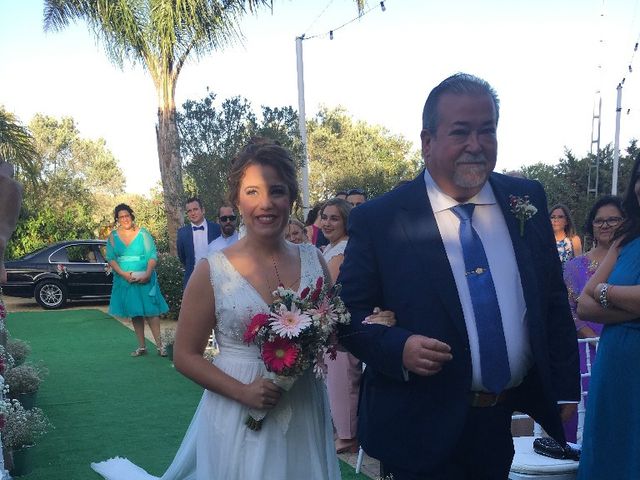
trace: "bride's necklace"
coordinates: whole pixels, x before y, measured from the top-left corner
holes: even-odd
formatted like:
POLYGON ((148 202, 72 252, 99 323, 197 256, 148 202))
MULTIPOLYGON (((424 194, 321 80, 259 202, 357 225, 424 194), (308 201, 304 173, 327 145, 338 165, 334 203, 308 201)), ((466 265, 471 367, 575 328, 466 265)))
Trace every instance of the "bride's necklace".
POLYGON ((272 253, 271 257, 276 276, 278 282, 278 286, 284 286, 284 285, 280 277, 277 265, 275 258, 275 257, 272 253))
POLYGON ((275 257, 272 253, 271 258, 276 277, 278 283, 276 287, 276 288, 272 288, 271 283, 268 279, 267 282, 268 286, 271 291, 277 290, 276 289, 281 286, 285 288, 290 288, 297 280, 297 278, 294 282, 293 281, 289 287, 286 287, 280 276, 277 264, 275 257))

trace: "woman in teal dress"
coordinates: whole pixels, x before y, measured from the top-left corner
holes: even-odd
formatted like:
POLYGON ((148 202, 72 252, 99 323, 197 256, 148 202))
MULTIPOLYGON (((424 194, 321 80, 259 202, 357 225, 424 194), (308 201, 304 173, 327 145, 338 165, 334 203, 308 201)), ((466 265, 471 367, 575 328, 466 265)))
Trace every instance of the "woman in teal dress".
POLYGON ((109 313, 116 316, 131 318, 139 345, 131 354, 133 357, 147 354, 144 332, 145 319, 149 325, 157 346, 158 355, 167 356, 161 343, 159 315, 168 312, 168 306, 161 293, 155 269, 157 258, 156 246, 152 236, 146 229, 136 226, 133 210, 127 204, 118 204, 114 210, 114 217, 117 223, 117 229, 110 234, 107 243, 107 260, 114 272, 112 292, 109 307, 109 313))
POLYGON ((600 339, 597 361, 593 368, 586 415, 578 480, 614 479, 619 480, 640 478, 640 157, 638 154, 632 172, 632 177, 623 202, 623 206, 627 217, 616 233, 614 243, 599 268, 586 285, 578 301, 578 314, 580 318, 605 324, 600 339))

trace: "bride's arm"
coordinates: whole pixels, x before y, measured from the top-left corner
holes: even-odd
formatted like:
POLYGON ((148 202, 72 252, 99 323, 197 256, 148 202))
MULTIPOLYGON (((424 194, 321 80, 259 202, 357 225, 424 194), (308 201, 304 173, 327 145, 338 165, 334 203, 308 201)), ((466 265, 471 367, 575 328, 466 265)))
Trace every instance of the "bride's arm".
POLYGON ((265 409, 273 408, 279 399, 281 390, 271 382, 261 377, 256 378, 251 384, 245 384, 228 375, 203 357, 208 338, 216 323, 214 294, 210 279, 209 262, 199 262, 191 276, 184 294, 176 332, 174 348, 174 365, 179 372, 207 389, 232 399, 252 408, 265 409))

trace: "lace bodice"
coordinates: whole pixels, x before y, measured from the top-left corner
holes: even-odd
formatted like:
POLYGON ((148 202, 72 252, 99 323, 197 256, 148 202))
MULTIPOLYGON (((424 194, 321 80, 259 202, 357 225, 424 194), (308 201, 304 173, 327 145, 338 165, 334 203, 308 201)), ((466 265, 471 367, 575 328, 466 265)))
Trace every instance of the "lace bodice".
MULTIPOLYGON (((268 311, 268 306, 256 290, 235 268, 229 261, 222 251, 212 253, 208 258, 210 266, 210 275, 215 297, 216 326, 215 331, 216 338, 220 346, 243 343, 243 334, 251 319, 255 314, 268 311)), ((314 286, 318 277, 323 275, 316 248, 308 244, 300 244, 301 278, 299 292, 309 286, 314 286)))

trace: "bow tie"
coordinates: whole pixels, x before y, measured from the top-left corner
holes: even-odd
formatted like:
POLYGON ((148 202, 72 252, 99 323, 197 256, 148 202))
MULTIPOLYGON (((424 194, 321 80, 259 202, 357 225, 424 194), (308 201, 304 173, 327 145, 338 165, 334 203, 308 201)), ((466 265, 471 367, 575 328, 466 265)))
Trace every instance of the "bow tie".
POLYGON ((202 225, 200 226, 192 226, 192 230, 194 231, 198 231, 199 230, 204 231, 205 227, 202 225))

